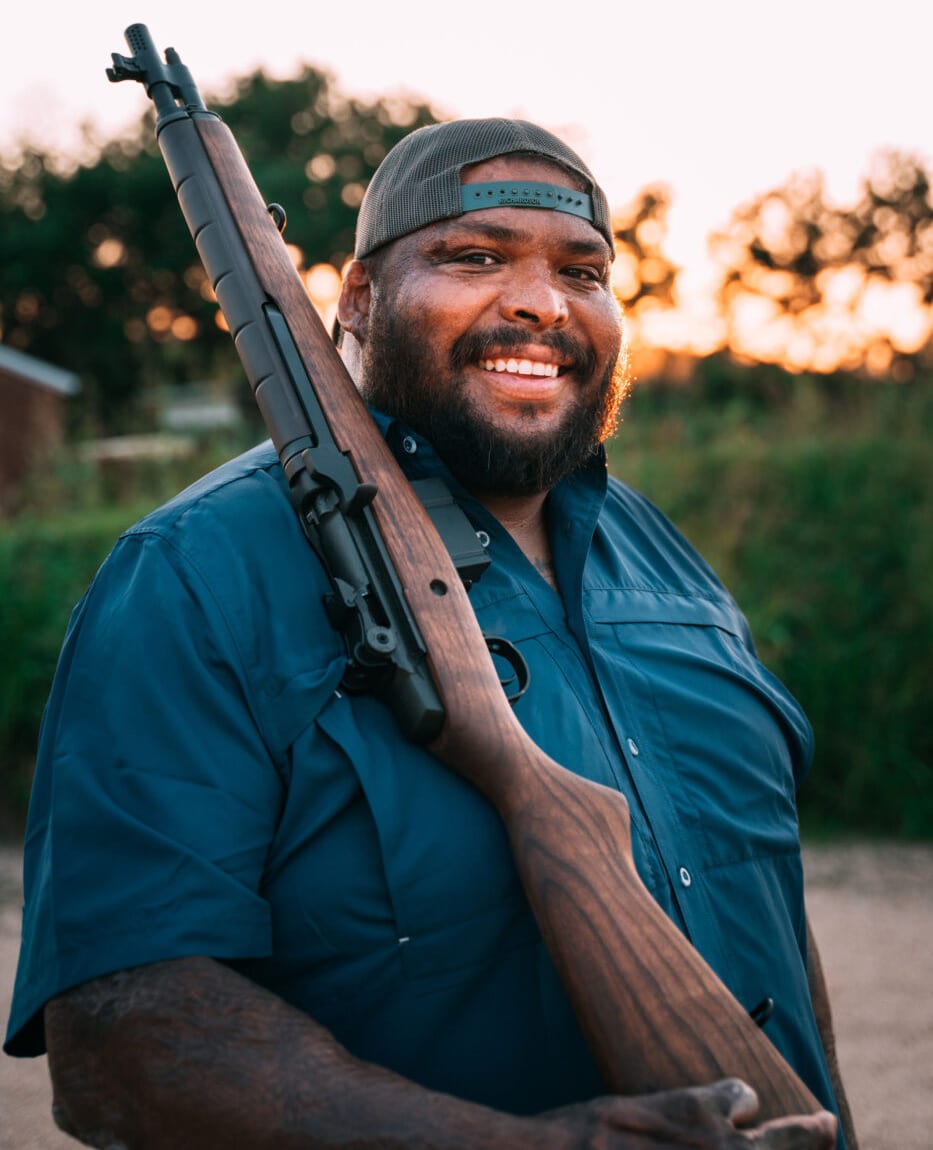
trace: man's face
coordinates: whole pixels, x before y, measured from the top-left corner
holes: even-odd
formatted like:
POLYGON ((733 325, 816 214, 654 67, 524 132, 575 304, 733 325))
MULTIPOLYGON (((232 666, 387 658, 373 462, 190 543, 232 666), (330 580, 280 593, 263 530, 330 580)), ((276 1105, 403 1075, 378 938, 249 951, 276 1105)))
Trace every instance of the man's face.
MULTIPOLYGON (((460 482, 477 494, 524 495, 546 491, 584 461, 598 442, 611 432, 625 386, 618 364, 621 342, 620 312, 610 289, 610 251, 604 238, 586 221, 561 212, 496 207, 432 225, 393 243, 381 258, 373 280, 367 320, 362 331, 362 389, 366 400, 427 436, 460 482)), ((464 183, 503 179, 532 180, 567 185, 568 173, 542 160, 504 156, 472 167, 464 176, 464 183)))

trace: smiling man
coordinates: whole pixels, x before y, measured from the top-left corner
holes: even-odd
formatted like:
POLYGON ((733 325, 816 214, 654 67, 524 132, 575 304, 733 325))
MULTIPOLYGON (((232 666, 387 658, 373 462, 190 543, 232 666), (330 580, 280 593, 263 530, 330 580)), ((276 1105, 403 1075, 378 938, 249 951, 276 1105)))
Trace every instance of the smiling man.
MULTIPOLYGON (((146 1147, 696 1147, 823 1148, 835 1143, 829 1114, 754 1126, 755 1100, 735 1081, 641 1098, 607 1097, 527 906, 499 817, 476 791, 402 736, 379 701, 339 690, 345 655, 321 605, 328 582, 293 518, 276 454, 267 444, 219 469, 125 534, 74 615, 46 717, 30 817, 24 944, 6 1049, 32 1055, 48 1047, 59 1123, 92 1145, 146 1147)), ((515 711, 545 753, 628 798, 636 866, 654 898, 747 1007, 774 1001, 766 1032, 828 1109, 837 1106, 816 1015, 831 1047, 824 986, 806 932, 794 789, 810 763, 810 728, 793 698, 758 662, 743 616, 715 576, 656 508, 607 474, 603 449, 625 391, 619 310, 609 286, 613 239, 605 197, 582 161, 556 137, 524 121, 460 121, 416 131, 389 154, 368 188, 339 306, 346 358, 390 445, 411 478, 442 476, 489 547, 491 566, 470 596, 484 630, 511 639, 531 667, 533 685, 515 711)))

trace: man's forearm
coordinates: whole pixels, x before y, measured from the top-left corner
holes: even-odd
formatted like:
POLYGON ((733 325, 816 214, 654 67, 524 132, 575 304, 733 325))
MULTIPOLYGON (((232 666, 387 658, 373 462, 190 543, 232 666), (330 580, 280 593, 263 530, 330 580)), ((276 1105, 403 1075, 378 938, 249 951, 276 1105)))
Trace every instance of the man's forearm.
POLYGON ((752 1090, 735 1080, 641 1097, 602 1097, 534 1117, 518 1117, 427 1090, 379 1067, 355 1059, 308 1016, 212 959, 196 957, 164 962, 96 979, 49 1002, 45 1017, 56 1121, 70 1134, 91 1146, 137 1150, 334 1150, 341 1148, 396 1150, 525 1150, 580 1150, 597 1146, 607 1150, 735 1150, 742 1145, 762 1150, 831 1150, 836 1124, 830 1114, 801 1116, 752 1127, 757 1107, 752 1090))
MULTIPOLYGON (((300 1011, 210 958, 188 958, 138 968, 92 981, 52 1001, 44 1011, 56 1121, 70 1134, 92 1146, 122 1144, 136 1149, 262 1147, 437 1147, 549 1145, 548 1134, 535 1120, 517 1118, 425 1090, 385 1070, 351 1057, 326 1030, 300 1011)), ((556 1137, 554 1147, 568 1144, 556 1137)))

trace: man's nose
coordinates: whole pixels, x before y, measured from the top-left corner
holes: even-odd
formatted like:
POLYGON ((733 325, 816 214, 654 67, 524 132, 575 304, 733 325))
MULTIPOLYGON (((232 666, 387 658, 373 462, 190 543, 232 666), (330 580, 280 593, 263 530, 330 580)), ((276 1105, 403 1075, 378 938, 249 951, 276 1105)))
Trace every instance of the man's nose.
POLYGON ((566 294, 547 274, 528 274, 514 277, 503 293, 500 303, 501 314, 508 320, 538 329, 563 326, 569 318, 566 294))

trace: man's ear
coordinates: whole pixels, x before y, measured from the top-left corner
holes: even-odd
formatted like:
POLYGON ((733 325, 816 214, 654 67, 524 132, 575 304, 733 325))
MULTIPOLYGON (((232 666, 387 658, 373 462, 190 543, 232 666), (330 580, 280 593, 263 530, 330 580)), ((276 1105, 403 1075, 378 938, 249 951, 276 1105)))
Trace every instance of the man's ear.
POLYGON ((341 327, 354 336, 359 343, 364 343, 367 337, 368 325, 372 294, 372 283, 369 271, 361 261, 353 260, 345 270, 337 308, 337 317, 341 327))

